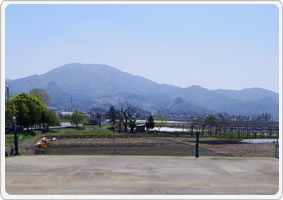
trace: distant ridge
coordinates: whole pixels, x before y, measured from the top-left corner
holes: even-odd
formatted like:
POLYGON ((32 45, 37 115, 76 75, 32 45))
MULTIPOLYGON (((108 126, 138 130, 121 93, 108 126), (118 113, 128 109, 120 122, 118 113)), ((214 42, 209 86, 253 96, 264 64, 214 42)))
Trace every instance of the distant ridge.
POLYGON ((229 90, 225 89, 211 90, 195 85, 185 88, 164 84, 159 84, 143 77, 132 75, 105 64, 89 64, 73 63, 61 66, 41 75, 34 75, 19 79, 13 80, 5 80, 9 85, 10 91, 16 93, 23 92, 27 92, 36 87, 46 89, 51 96, 51 105, 64 109, 69 107, 71 96, 73 99, 73 106, 78 109, 87 110, 93 106, 100 107, 105 107, 122 103, 127 102, 146 111, 155 112, 178 113, 181 109, 185 114, 194 115, 205 115, 209 113, 220 112, 226 112, 230 114, 245 115, 252 115, 265 112, 272 114, 273 118, 278 119, 279 111, 279 94, 265 89, 257 88, 251 88, 239 90, 229 90))

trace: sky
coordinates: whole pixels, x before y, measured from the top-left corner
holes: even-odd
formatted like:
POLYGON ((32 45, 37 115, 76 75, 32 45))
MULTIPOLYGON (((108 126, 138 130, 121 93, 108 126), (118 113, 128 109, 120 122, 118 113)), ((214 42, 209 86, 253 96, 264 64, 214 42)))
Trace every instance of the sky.
POLYGON ((258 87, 278 92, 279 86, 279 9, 274 5, 191 5, 62 5, 9 5, 6 9, 6 79, 17 79, 36 74, 42 74, 67 63, 106 64, 128 73, 144 77, 156 82, 183 87, 198 85, 210 89, 238 89, 258 87))

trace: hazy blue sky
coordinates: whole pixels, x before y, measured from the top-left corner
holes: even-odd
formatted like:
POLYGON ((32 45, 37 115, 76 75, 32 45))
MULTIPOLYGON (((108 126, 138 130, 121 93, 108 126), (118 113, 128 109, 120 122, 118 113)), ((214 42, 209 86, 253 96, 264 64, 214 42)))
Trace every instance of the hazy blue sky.
POLYGON ((136 75, 142 76, 159 83, 165 83, 183 87, 198 85, 211 89, 238 89, 254 87, 259 87, 268 89, 278 92, 278 75, 279 71, 278 52, 278 8, 273 5, 9 5, 6 9, 6 78, 13 79, 20 78, 35 74, 41 74, 68 63, 76 63, 107 64, 126 72, 136 75))

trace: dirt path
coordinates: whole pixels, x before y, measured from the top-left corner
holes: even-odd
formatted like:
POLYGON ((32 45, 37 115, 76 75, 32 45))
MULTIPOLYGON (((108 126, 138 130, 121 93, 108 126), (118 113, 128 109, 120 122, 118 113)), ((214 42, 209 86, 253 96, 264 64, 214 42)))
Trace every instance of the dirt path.
POLYGON ((36 149, 34 146, 36 140, 33 138, 29 138, 31 139, 27 139, 19 143, 19 151, 22 152, 29 154, 33 154, 35 153, 35 149, 36 149))

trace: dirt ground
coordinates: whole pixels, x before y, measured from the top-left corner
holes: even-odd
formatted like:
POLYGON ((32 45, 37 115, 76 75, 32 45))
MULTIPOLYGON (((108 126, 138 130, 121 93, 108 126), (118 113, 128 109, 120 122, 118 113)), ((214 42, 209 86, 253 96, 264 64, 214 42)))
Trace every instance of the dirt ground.
POLYGON ((219 145, 211 144, 201 144, 203 147, 219 153, 230 154, 236 156, 242 156, 251 157, 255 156, 274 157, 275 155, 275 144, 270 143, 264 144, 266 143, 260 144, 248 144, 243 143, 239 144, 223 144, 219 145))
MULTIPOLYGON (((228 140, 221 140, 213 139, 215 140, 205 139, 201 139, 200 142, 200 147, 222 154, 233 156, 255 157, 274 157, 275 155, 276 147, 275 143, 259 143, 255 144, 249 143, 243 143, 238 141, 228 140)), ((190 139, 183 138, 179 138, 178 137, 177 142, 186 143, 191 145, 195 145, 195 141, 190 140, 190 139)))
MULTIPOLYGON (((279 188, 279 161, 275 158, 264 158, 216 157, 202 157, 198 158, 190 157, 156 156, 45 156, 37 155, 39 156, 18 156, 5 159, 6 172, 5 183, 5 188, 8 194, 13 195, 22 195, 26 194, 35 195, 52 195, 56 194, 75 195, 97 195, 102 194, 107 195, 142 195, 210 195, 275 195, 279 188)), ((274 197, 271 199, 278 199, 274 197)))
MULTIPOLYGON (((118 155, 166 155, 189 156, 194 156, 195 150, 195 145, 180 143, 176 142, 172 139, 152 138, 116 138, 114 141, 113 138, 82 138, 78 139, 59 139, 51 144, 50 148, 40 149, 35 149, 33 153, 37 154, 60 155, 77 155, 90 154, 103 155, 107 154, 118 155)), ((200 155, 207 156, 223 156, 226 154, 221 154, 217 153, 205 148, 200 147, 199 151, 200 155)))
MULTIPOLYGON (((131 155, 161 155, 194 156, 195 152, 195 139, 191 138, 184 138, 178 137, 174 138, 162 137, 128 138, 109 138, 98 138, 95 137, 91 138, 58 138, 57 141, 53 142, 49 148, 40 148, 34 147, 35 140, 31 139, 26 140, 20 143, 20 151, 29 154, 63 155, 131 155)), ((255 144, 241 143, 237 141, 227 140, 223 140, 200 138, 199 152, 200 156, 248 156, 246 157, 263 156, 274 157, 275 148, 275 144, 255 144)))

